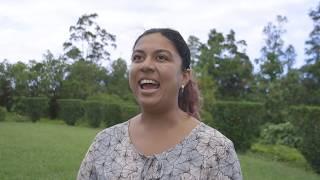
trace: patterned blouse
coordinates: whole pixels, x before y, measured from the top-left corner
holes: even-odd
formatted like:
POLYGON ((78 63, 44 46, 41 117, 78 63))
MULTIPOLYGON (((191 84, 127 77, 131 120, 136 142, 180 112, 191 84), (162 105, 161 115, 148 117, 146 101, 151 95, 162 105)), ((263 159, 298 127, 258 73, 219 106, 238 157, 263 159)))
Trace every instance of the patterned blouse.
POLYGON ((201 122, 198 126, 191 131, 190 134, 174 147, 162 153, 149 156, 142 155, 136 150, 130 139, 128 130, 129 122, 128 121, 106 129, 99 133, 90 147, 81 165, 78 175, 77 180, 103 180, 124 179, 141 180, 158 179, 165 180, 169 179, 176 180, 186 179, 191 180, 214 180, 241 180, 242 176, 239 161, 233 146, 233 143, 218 131, 208 126, 201 122))

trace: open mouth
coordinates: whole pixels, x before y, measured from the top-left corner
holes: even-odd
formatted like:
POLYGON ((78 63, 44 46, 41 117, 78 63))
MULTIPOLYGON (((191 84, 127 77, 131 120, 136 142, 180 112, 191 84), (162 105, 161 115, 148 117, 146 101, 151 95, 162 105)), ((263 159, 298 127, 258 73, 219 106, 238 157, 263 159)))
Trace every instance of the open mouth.
POLYGON ((158 89, 160 87, 160 83, 154 80, 147 79, 143 79, 139 81, 140 88, 145 90, 152 89, 158 89))

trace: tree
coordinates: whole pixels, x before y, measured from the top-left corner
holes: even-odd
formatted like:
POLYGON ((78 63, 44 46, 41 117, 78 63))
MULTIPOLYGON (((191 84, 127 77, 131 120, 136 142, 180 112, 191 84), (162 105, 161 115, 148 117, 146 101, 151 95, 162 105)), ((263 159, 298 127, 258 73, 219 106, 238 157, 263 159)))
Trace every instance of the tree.
POLYGON ((215 84, 217 88, 216 94, 219 99, 235 99, 244 98, 248 94, 250 87, 250 82, 253 78, 252 73, 253 67, 248 57, 245 52, 246 43, 242 40, 240 41, 236 41, 235 36, 235 32, 231 30, 230 33, 225 36, 214 29, 209 32, 209 38, 207 44, 203 44, 201 48, 199 60, 196 66, 198 70, 197 73, 203 73, 207 73, 213 79, 215 84), (203 72, 203 70, 207 71, 208 72, 203 72))
POLYGON ((95 63, 99 63, 103 60, 110 60, 109 46, 116 47, 115 40, 115 35, 110 34, 103 28, 99 26, 95 20, 98 16, 95 12, 94 14, 84 15, 80 17, 75 25, 70 27, 69 32, 70 30, 70 36, 69 40, 64 43, 63 46, 65 52, 64 55, 65 58, 75 60, 73 61, 83 60, 95 63))
POLYGON ((8 78, 13 89, 13 95, 16 96, 30 96, 29 81, 29 76, 30 74, 28 65, 20 61, 16 63, 8 66, 8 78))
POLYGON ((84 61, 85 60, 81 60, 76 62, 69 66, 66 74, 67 74, 65 79, 62 83, 61 96, 61 98, 71 98, 86 99, 87 97, 97 93, 102 92, 106 89, 105 86, 105 82, 107 78, 107 70, 104 68, 92 62, 84 61))
POLYGON ((320 60, 320 3, 318 3, 318 5, 315 9, 310 11, 309 15, 310 17, 313 21, 314 28, 309 35, 309 40, 307 40, 305 44, 306 44, 307 48, 306 46, 305 52, 306 54, 309 58, 306 60, 308 64, 313 63, 319 62, 320 60))
POLYGON ((43 56, 41 73, 41 77, 42 81, 41 83, 44 94, 50 98, 55 97, 59 97, 62 84, 62 83, 65 79, 65 77, 67 74, 67 69, 69 65, 66 64, 62 57, 54 57, 54 55, 48 50, 43 56))
POLYGON ((111 64, 112 71, 108 77, 107 86, 107 91, 108 93, 117 95, 120 97, 126 98, 131 97, 130 89, 128 83, 128 71, 126 63, 123 59, 120 58, 115 61, 111 64))
POLYGON ((280 78, 284 71, 284 65, 286 64, 290 65, 287 67, 291 68, 294 62, 295 54, 293 46, 291 45, 286 49, 287 54, 285 53, 284 46, 284 42, 282 36, 286 31, 283 26, 287 23, 288 19, 284 16, 278 15, 276 19, 276 24, 269 22, 265 28, 264 26, 263 32, 266 37, 265 40, 265 44, 261 50, 262 56, 258 59, 256 59, 256 63, 260 65, 260 74, 262 79, 268 82, 271 82, 280 78))
POLYGON ((202 45, 202 44, 199 39, 198 37, 191 35, 190 37, 189 35, 188 41, 187 39, 189 49, 190 49, 191 57, 191 61, 190 63, 192 68, 195 65, 199 58, 200 53, 200 49, 202 45))
POLYGON ((0 106, 2 106, 6 107, 7 110, 10 111, 13 101, 13 91, 9 78, 9 68, 10 64, 8 63, 6 59, 1 62, 0 63, 0 106))
POLYGON ((310 11, 309 15, 312 20, 313 20, 314 28, 309 35, 309 40, 306 41, 306 50, 305 52, 308 57, 306 60, 307 64, 302 67, 301 69, 304 75, 304 78, 303 83, 307 90, 307 96, 305 97, 306 101, 305 102, 306 104, 319 105, 320 103, 320 2, 317 7, 313 10, 310 11))

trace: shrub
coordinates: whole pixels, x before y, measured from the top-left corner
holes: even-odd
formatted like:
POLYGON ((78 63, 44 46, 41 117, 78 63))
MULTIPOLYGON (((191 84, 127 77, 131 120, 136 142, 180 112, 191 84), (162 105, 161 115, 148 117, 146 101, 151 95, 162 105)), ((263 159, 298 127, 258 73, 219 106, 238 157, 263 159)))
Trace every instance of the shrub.
POLYGON ((29 116, 33 123, 37 121, 42 117, 46 116, 48 112, 48 108, 49 106, 48 102, 48 98, 44 97, 21 97, 18 101, 17 105, 15 110, 20 114, 29 116))
POLYGON ((85 117, 88 121, 88 122, 91 127, 99 127, 102 120, 103 118, 104 120, 105 104, 102 103, 98 101, 87 101, 83 103, 85 104, 84 105, 85 117))
POLYGON ((260 143, 265 144, 274 144, 285 145, 291 147, 297 148, 301 143, 301 137, 299 137, 297 132, 293 125, 289 122, 285 122, 287 123, 275 124, 269 124, 265 125, 263 129, 261 130, 261 134, 259 139, 260 143))
POLYGON ((268 156, 270 156, 274 159, 282 161, 290 162, 294 162, 301 165, 304 164, 308 164, 303 156, 297 149, 282 145, 273 145, 257 144, 253 144, 251 148, 252 151, 257 153, 264 154, 268 156))
POLYGON ((318 173, 320 173, 320 117, 320 107, 300 106, 294 106, 296 107, 291 107, 290 111, 292 123, 296 126, 298 131, 302 138, 302 142, 300 148, 300 150, 313 169, 318 173))
POLYGON ((6 117, 6 109, 2 107, 0 107, 0 121, 5 121, 6 117))
POLYGON ((262 123, 261 118, 263 111, 263 105, 259 103, 239 102, 225 102, 217 101, 213 106, 211 111, 213 119, 213 121, 210 125, 222 132, 225 135, 232 140, 234 144, 236 149, 241 151, 245 151, 249 149, 253 141, 259 134, 259 128, 262 123))
POLYGON ((84 114, 84 110, 82 100, 78 99, 62 99, 58 100, 59 111, 58 116, 66 122, 66 124, 71 125, 75 125, 76 121, 81 118, 84 114))
POLYGON ((105 107, 104 118, 104 122, 107 128, 108 127, 109 127, 119 123, 123 122, 123 120, 121 114, 122 114, 120 105, 118 104, 106 104, 105 107))
POLYGON ((138 106, 129 104, 124 104, 122 105, 121 106, 121 119, 122 123, 124 121, 126 121, 138 114, 139 114, 140 111, 138 106))

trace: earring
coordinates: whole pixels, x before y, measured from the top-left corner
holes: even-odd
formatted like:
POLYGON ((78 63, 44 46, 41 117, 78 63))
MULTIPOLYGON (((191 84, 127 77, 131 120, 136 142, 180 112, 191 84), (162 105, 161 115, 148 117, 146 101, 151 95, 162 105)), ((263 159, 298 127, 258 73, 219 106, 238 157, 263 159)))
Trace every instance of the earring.
POLYGON ((184 90, 184 85, 182 83, 181 90, 181 94, 183 94, 184 90))

